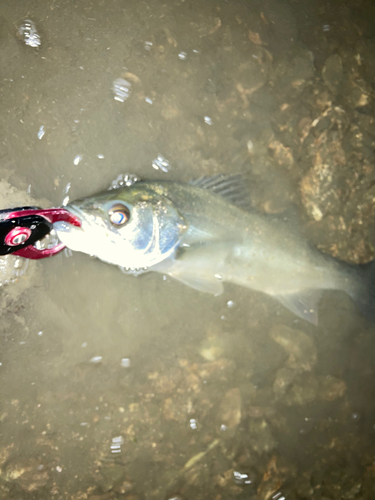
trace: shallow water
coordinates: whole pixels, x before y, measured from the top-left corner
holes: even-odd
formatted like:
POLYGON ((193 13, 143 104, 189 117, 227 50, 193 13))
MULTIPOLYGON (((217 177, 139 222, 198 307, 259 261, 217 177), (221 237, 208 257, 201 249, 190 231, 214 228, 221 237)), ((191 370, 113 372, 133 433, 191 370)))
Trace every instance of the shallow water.
MULTIPOLYGON (((298 319, 268 297, 229 285, 219 298, 204 295, 160 275, 126 276, 115 268, 81 254, 64 254, 32 264, 18 281, 1 288, 2 318, 1 326, 0 499, 216 499, 346 499, 375 498, 374 331, 344 294, 326 293, 320 307, 318 328, 298 319)), ((44 206, 59 206, 68 195, 71 200, 107 188, 120 173, 135 173, 141 177, 184 180, 221 173, 246 173, 253 179, 252 204, 257 210, 283 214, 298 208, 302 228, 315 246, 352 263, 364 263, 375 258, 374 213, 374 140, 373 105, 375 9, 371 2, 261 1, 66 1, 2 1, 0 11, 1 178, 14 186, 26 205, 28 192, 44 206), (39 48, 27 46, 17 30, 27 19, 33 20, 42 42, 39 48)))

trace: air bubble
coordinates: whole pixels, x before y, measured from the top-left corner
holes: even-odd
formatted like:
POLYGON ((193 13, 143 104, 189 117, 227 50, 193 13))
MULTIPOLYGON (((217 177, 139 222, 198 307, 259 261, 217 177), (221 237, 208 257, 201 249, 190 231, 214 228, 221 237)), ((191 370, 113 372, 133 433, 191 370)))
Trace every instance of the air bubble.
POLYGON ((252 481, 249 477, 248 474, 239 472, 238 471, 234 471, 233 474, 234 482, 239 485, 247 485, 252 483, 252 481))
POLYGON ((19 37, 23 40, 26 45, 31 47, 36 48, 40 47, 41 43, 41 39, 38 33, 35 25, 33 21, 26 19, 23 24, 19 26, 18 31, 19 37))
POLYGON ((161 155, 158 155, 156 159, 154 159, 152 163, 152 167, 157 170, 161 170, 166 173, 169 172, 170 166, 170 164, 168 160, 161 155))
POLYGON ((82 160, 83 156, 79 154, 77 155, 76 155, 73 161, 74 165, 77 166, 82 160))
POLYGON ((112 438, 112 442, 110 446, 111 452, 114 453, 120 453, 121 451, 121 445, 124 444, 124 440, 122 436, 119 436, 112 438))
POLYGON ((102 356, 95 356, 90 359, 90 362, 94 364, 98 364, 102 362, 102 356))
POLYGON ((198 426, 196 419, 190 419, 189 424, 190 428, 193 430, 197 430, 198 426))
POLYGON ((113 83, 113 85, 112 89, 114 93, 115 94, 114 99, 120 102, 124 102, 127 98, 128 99, 131 93, 131 83, 128 81, 121 78, 117 78, 113 83))
POLYGON ((122 358, 121 361, 121 367, 125 368, 129 368, 131 364, 129 358, 122 358))
POLYGON ((45 129, 43 125, 41 126, 40 127, 38 133, 38 139, 41 140, 45 134, 45 129))
POLYGON ((115 189, 126 186, 128 187, 140 181, 140 178, 133 174, 121 174, 113 181, 112 181, 111 185, 109 188, 109 190, 115 189))

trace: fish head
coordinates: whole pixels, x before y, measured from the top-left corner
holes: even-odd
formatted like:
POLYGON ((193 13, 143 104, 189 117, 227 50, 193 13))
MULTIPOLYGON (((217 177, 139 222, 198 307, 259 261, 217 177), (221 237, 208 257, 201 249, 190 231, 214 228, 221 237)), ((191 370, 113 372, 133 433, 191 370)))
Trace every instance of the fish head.
POLYGON ((173 255, 187 226, 183 217, 161 190, 154 189, 140 182, 133 185, 111 190, 92 197, 77 200, 64 207, 81 220, 81 227, 76 227, 65 222, 57 222, 54 226, 61 241, 72 250, 79 251, 97 257, 106 262, 132 270, 148 268, 173 255))

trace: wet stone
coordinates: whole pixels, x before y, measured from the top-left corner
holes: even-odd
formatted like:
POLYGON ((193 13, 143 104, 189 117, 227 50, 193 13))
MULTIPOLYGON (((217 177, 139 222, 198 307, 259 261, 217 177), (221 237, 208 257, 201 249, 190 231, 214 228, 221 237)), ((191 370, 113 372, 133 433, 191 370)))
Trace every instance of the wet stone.
POLYGON ((223 355, 225 351, 225 344, 220 336, 211 336, 203 340, 199 348, 199 353, 205 360, 210 361, 215 361, 223 355))
POLYGON ((163 415, 166 420, 170 420, 185 424, 188 419, 189 411, 190 406, 191 408, 191 402, 189 398, 183 394, 165 399, 163 406, 163 415))
POLYGON ((292 171, 295 165, 293 154, 293 150, 289 147, 285 146, 280 140, 274 140, 269 143, 269 150, 275 161, 279 166, 288 171, 292 171))
POLYGON ((0 447, 0 467, 2 467, 6 462, 9 458, 12 452, 13 447, 14 449, 14 445, 13 443, 10 445, 0 447))
MULTIPOLYGON (((286 363, 286 367, 290 369, 302 372, 305 371, 309 371, 315 366, 317 358, 317 352, 312 338, 305 333, 299 330, 293 329, 283 325, 275 325, 269 333, 270 337, 276 342, 285 350, 289 357, 286 363)), ((281 377, 291 378, 286 371, 281 377)))
POLYGON ((363 114, 372 116, 372 110, 371 105, 373 102, 373 93, 370 85, 356 74, 354 75, 350 74, 348 79, 345 81, 344 90, 343 94, 344 94, 347 104, 351 107, 356 109, 363 114))
POLYGON ((270 426, 266 420, 251 419, 249 423, 248 433, 249 433, 250 446, 255 452, 260 454, 269 452, 273 450, 278 444, 272 433, 270 426))
POLYGON ((280 397, 284 395, 294 380, 298 372, 287 367, 283 367, 277 371, 275 381, 273 385, 273 390, 276 397, 280 397))
POLYGON ((301 50, 291 58, 287 56, 282 60, 280 62, 276 68, 275 73, 275 78, 278 86, 288 93, 295 93, 295 91, 303 88, 315 75, 314 59, 313 52, 306 50, 301 50))
POLYGON ((319 398, 328 401, 333 401, 341 397, 345 394, 346 390, 346 385, 344 381, 338 378, 331 376, 321 377, 320 380, 319 394, 319 398))
POLYGON ((211 377, 217 376, 218 373, 231 374, 235 369, 235 365, 234 361, 225 358, 221 358, 214 361, 209 362, 199 365, 198 373, 200 378, 204 380, 211 377))
POLYGON ((97 495, 92 495, 88 497, 87 496, 85 497, 89 500, 111 500, 115 498, 115 494, 111 492, 110 493, 106 493, 97 495))
POLYGON ((310 134, 306 141, 306 148, 304 152, 307 162, 312 162, 312 166, 303 177, 300 184, 301 201, 309 217, 318 221, 327 215, 341 210, 341 203, 348 195, 356 179, 356 171, 347 169, 348 160, 345 149, 345 145, 347 140, 346 135, 349 125, 348 115, 343 108, 336 106, 325 111, 313 121, 310 134))
POLYGON ((175 368, 171 368, 167 373, 163 375, 158 373, 153 382, 153 387, 156 392, 164 394, 172 392, 180 382, 183 376, 182 370, 175 368))
POLYGON ((319 387, 319 383, 317 379, 310 373, 306 372, 306 373, 300 375, 291 386, 284 398, 283 401, 286 405, 290 406, 299 405, 305 405, 310 403, 314 401, 318 395, 319 387))
POLYGON ((109 464, 103 467, 100 472, 101 477, 97 484, 104 491, 109 491, 113 489, 115 485, 119 484, 125 473, 124 466, 115 464, 109 464))
POLYGON ((49 474, 44 465, 39 460, 33 459, 28 460, 20 460, 9 463, 1 473, 1 478, 8 482, 13 483, 20 487, 23 490, 30 493, 38 491, 46 485, 49 480, 49 474))
POLYGON ((234 388, 227 391, 221 403, 218 411, 218 415, 217 419, 220 426, 224 425, 228 429, 232 429, 238 426, 241 420, 241 394, 239 388, 234 388))
POLYGON ((354 500, 360 492, 362 488, 362 484, 359 482, 351 487, 349 490, 350 491, 345 492, 342 497, 343 500, 354 500))
POLYGON ((337 94, 339 90, 340 85, 342 81, 343 73, 343 66, 341 57, 337 54, 329 56, 326 61, 322 70, 322 77, 325 83, 329 89, 333 94, 337 94))
POLYGON ((273 407, 269 406, 249 406, 247 412, 247 413, 250 417, 255 418, 271 417, 275 414, 275 410, 273 407))
MULTIPOLYGON (((225 490, 226 494, 230 494, 236 496, 243 492, 241 486, 246 483, 240 483, 235 481, 233 477, 239 477, 243 474, 236 472, 237 476, 234 476, 235 471, 232 469, 228 469, 228 470, 220 474, 214 478, 215 484, 225 490)), ((247 474, 242 475, 247 477, 247 474)))

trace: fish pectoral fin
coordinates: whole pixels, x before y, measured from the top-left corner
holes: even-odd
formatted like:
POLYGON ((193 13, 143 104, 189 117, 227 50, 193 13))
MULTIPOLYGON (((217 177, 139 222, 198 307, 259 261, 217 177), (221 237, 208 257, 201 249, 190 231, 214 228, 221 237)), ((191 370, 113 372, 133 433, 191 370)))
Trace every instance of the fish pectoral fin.
POLYGON ((178 281, 196 290, 217 296, 222 294, 224 289, 222 282, 217 279, 214 275, 209 272, 205 272, 202 268, 194 268, 192 269, 188 262, 181 260, 166 259, 166 260, 153 266, 153 267, 149 269, 163 274, 166 274, 178 281))
POLYGON ((318 322, 318 307, 322 294, 322 290, 310 289, 292 294, 280 294, 274 296, 278 301, 297 316, 317 326, 318 322))
POLYGON ((171 277, 198 291, 208 293, 217 296, 222 294, 224 289, 223 284, 218 279, 213 276, 204 276, 185 273, 168 273, 171 277))

